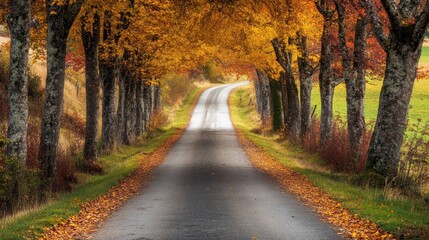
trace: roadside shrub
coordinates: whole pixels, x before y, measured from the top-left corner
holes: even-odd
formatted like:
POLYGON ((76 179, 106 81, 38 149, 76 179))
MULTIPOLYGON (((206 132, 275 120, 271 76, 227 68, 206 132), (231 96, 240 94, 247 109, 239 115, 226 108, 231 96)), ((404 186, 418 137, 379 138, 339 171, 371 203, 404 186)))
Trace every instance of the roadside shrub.
POLYGON ((3 156, 0 168, 0 215, 3 216, 23 209, 28 206, 35 206, 39 201, 39 189, 40 185, 39 170, 27 168, 20 162, 12 158, 4 158, 3 156))
POLYGON ((169 118, 166 114, 165 112, 161 111, 158 112, 153 114, 149 123, 147 126, 147 130, 149 137, 161 127, 162 127, 168 124, 169 118))
POLYGON ((41 85, 41 77, 32 73, 30 73, 28 81, 28 95, 31 101, 39 98, 42 96, 43 92, 40 87, 41 85))
POLYGON ((421 195, 422 187, 429 183, 429 123, 423 124, 419 118, 417 122, 409 125, 408 130, 411 134, 410 138, 406 139, 403 145, 401 155, 401 160, 399 164, 398 175, 393 182, 393 186, 402 190, 403 194, 410 196, 417 196, 421 195))
POLYGON ((162 102, 168 106, 173 106, 181 103, 184 98, 190 90, 194 87, 194 83, 190 79, 183 75, 170 74, 166 76, 162 79, 161 92, 162 96, 162 102))
POLYGON ((313 119, 312 122, 311 130, 303 140, 302 145, 307 151, 314 153, 319 153, 320 155, 332 169, 340 172, 361 173, 365 168, 369 144, 372 134, 372 124, 369 124, 369 126, 364 134, 361 150, 361 158, 357 169, 351 169, 350 149, 348 136, 347 123, 342 120, 340 116, 336 116, 333 122, 332 129, 332 137, 322 149, 320 145, 320 119, 313 119))
POLYGON ((374 172, 366 172, 364 173, 356 176, 351 179, 351 183, 355 185, 359 186, 363 188, 383 188, 385 185, 385 178, 379 174, 374 172))

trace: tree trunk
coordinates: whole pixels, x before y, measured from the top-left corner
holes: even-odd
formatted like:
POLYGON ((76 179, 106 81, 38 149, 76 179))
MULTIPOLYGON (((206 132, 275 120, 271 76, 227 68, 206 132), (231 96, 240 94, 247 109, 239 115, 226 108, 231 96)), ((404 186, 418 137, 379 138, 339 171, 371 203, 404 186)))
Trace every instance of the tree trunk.
POLYGON ((84 151, 84 160, 97 160, 97 148, 98 126, 99 108, 100 92, 99 63, 98 59, 100 36, 100 17, 95 13, 92 26, 92 32, 85 30, 87 22, 83 19, 81 32, 85 55, 85 66, 86 88, 86 129, 84 151))
POLYGON ((281 92, 280 87, 281 89, 280 83, 274 79, 270 79, 270 87, 271 93, 270 91, 271 101, 270 105, 271 107, 271 111, 272 127, 273 131, 277 131, 281 130, 283 124, 282 117, 282 103, 281 92))
POLYGON ((360 18, 356 24, 354 49, 353 78, 346 79, 347 109, 348 129, 350 148, 351 159, 353 164, 353 170, 358 171, 360 166, 359 165, 362 158, 362 152, 364 135, 366 128, 364 109, 365 85, 366 85, 365 74, 366 45, 367 31, 367 20, 360 18))
POLYGON ((143 134, 144 130, 144 116, 143 118, 144 111, 144 107, 143 88, 143 83, 141 79, 139 79, 136 84, 136 112, 135 110, 136 118, 136 126, 135 124, 136 134, 137 136, 141 136, 143 134))
POLYGON ((334 91, 332 69, 331 67, 332 63, 331 49, 329 35, 330 35, 329 30, 331 24, 329 20, 324 20, 322 37, 321 42, 320 70, 319 77, 319 84, 321 100, 320 143, 321 149, 324 149, 327 143, 331 136, 333 115, 333 97, 334 91))
POLYGON ((256 79, 254 79, 255 97, 256 98, 255 100, 257 107, 258 114, 259 113, 261 113, 262 109, 261 89, 261 81, 259 77, 259 70, 256 70, 257 74, 257 75, 256 79))
POLYGON ((387 59, 387 63, 383 85, 380 96, 380 100, 376 124, 374 130, 369 149, 367 166, 367 170, 372 170, 386 177, 395 177, 397 174, 398 165, 400 158, 400 150, 403 142, 403 138, 407 123, 407 116, 414 83, 417 73, 418 64, 421 54, 421 50, 422 40, 417 47, 413 47, 414 38, 407 42, 398 38, 395 34, 391 39, 387 59))
POLYGON ((30 21, 31 13, 30 0, 16 0, 11 6, 11 11, 7 18, 11 36, 10 61, 10 71, 8 87, 9 119, 8 117, 8 138, 10 142, 7 147, 7 155, 15 158, 25 166, 27 155, 27 140, 28 118, 28 64, 30 37, 30 21))
POLYGON ((280 81, 281 96, 283 112, 283 124, 286 130, 288 128, 289 112, 288 98, 289 98, 287 89, 287 85, 286 74, 283 70, 280 74, 279 83, 280 81))
POLYGON ((157 114, 159 111, 161 107, 161 90, 159 82, 158 84, 154 85, 153 86, 154 90, 153 88, 154 94, 153 92, 154 100, 154 112, 157 114))
POLYGON ((308 52, 307 45, 307 38, 299 33, 298 49, 302 52, 298 58, 298 62, 300 83, 300 113, 301 118, 300 139, 302 143, 309 132, 311 128, 311 101, 312 83, 313 77, 315 70, 311 65, 308 52))
POLYGON ((103 97, 102 100, 102 141, 103 149, 108 151, 113 149, 115 147, 116 125, 116 118, 115 120, 116 112, 116 106, 115 108, 116 101, 115 86, 116 88, 115 73, 115 69, 113 65, 105 60, 100 59, 100 75, 102 82, 103 97))
POLYGON ((116 141, 118 145, 120 145, 125 142, 124 141, 125 123, 125 100, 126 90, 127 74, 125 71, 121 70, 119 80, 119 84, 118 103, 116 117, 116 136, 117 140, 116 141))
POLYGON ((144 112, 145 110, 144 117, 145 125, 149 124, 152 114, 152 90, 150 85, 146 84, 144 84, 143 92, 144 100, 144 112))
POLYGON ((59 6, 59 4, 55 4, 54 0, 46 1, 48 31, 47 36, 47 68, 46 91, 45 102, 43 112, 41 138, 39 152, 39 158, 41 165, 43 177, 46 182, 44 186, 48 190, 53 190, 56 172, 56 155, 59 137, 61 113, 62 113, 64 89, 66 48, 68 35, 71 27, 82 6, 83 0, 79 0, 71 4, 66 4, 59 6))
POLYGON ((131 125, 132 103, 133 99, 132 98, 132 83, 133 79, 131 79, 130 74, 126 72, 124 79, 124 93, 123 114, 123 121, 122 142, 127 145, 131 145, 131 125))
POLYGON ((300 103, 299 102, 298 90, 294 79, 293 73, 291 74, 287 74, 287 72, 285 77, 286 81, 286 85, 288 105, 288 117, 287 121, 286 121, 288 125, 287 128, 288 134, 291 140, 294 141, 298 138, 299 134, 300 123, 299 114, 300 103))
POLYGON ((258 71, 258 77, 261 84, 261 97, 260 95, 261 101, 261 119, 263 123, 263 124, 267 124, 268 121, 271 116, 271 92, 269 79, 266 73, 262 71, 258 71))

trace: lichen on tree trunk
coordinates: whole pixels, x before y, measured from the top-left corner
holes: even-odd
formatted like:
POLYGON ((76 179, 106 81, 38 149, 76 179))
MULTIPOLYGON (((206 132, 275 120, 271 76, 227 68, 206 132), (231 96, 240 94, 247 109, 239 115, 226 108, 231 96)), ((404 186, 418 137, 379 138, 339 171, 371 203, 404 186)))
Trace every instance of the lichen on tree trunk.
POLYGON ((55 182, 56 168, 56 156, 58 144, 60 127, 60 122, 63 105, 65 72, 65 64, 67 41, 68 35, 72 25, 79 12, 84 0, 77 0, 72 3, 62 4, 56 4, 54 0, 48 0, 46 3, 46 9, 48 30, 47 37, 47 66, 46 93, 43 111, 41 137, 39 151, 39 159, 41 163, 42 174, 46 183, 42 186, 48 191, 52 190, 55 182))
POLYGON ((10 142, 7 147, 7 155, 15 158, 21 162, 24 167, 27 156, 27 140, 28 118, 28 79, 29 71, 28 62, 30 38, 30 21, 31 13, 30 0, 16 0, 11 6, 11 11, 7 18, 8 23, 11 35, 10 60, 10 68, 8 88, 8 101, 9 107, 8 128, 8 132, 7 136, 10 142))

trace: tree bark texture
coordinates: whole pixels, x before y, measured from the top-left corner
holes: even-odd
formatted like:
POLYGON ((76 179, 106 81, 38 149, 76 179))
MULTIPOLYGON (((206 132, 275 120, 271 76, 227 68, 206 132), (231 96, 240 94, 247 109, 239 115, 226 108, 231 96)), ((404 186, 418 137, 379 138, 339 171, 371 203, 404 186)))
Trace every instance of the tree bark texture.
POLYGON ((11 36, 10 61, 10 70, 8 88, 8 102, 9 106, 8 127, 8 138, 10 142, 7 147, 7 155, 15 158, 25 166, 27 155, 27 140, 28 118, 28 85, 29 69, 28 64, 30 37, 31 0, 15 0, 11 5, 11 11, 7 18, 11 36))
POLYGON ((301 120, 300 136, 301 142, 303 141, 311 129, 311 100, 312 84, 313 76, 316 70, 312 65, 310 61, 309 56, 307 45, 307 40, 306 36, 299 34, 298 37, 298 47, 300 51, 300 55, 298 58, 299 75, 300 83, 300 112, 301 120))
POLYGON ((387 53, 386 70, 380 97, 377 119, 370 145, 368 155, 367 170, 376 172, 388 178, 393 178, 397 176, 398 164, 400 160, 400 151, 402 146, 404 133, 406 127, 409 105, 415 79, 416 79, 418 63, 421 55, 423 41, 429 22, 429 3, 426 3, 422 9, 419 1, 400 1, 399 4, 385 0, 382 1, 383 7, 387 14, 389 21, 389 38, 384 32, 384 26, 373 2, 369 0, 365 0, 363 3, 370 18, 373 31, 379 43, 387 53))
POLYGON ((320 143, 321 149, 324 149, 327 143, 331 136, 332 129, 333 113, 333 100, 334 88, 333 84, 332 63, 331 47, 330 43, 329 34, 330 36, 329 30, 331 23, 330 19, 325 19, 323 25, 323 29, 321 41, 320 71, 319 76, 319 83, 321 102, 320 137, 320 143))
POLYGON ((293 74, 289 75, 290 74, 286 74, 286 85, 288 105, 288 110, 287 129, 289 136, 292 141, 294 141, 298 138, 299 134, 300 124, 300 110, 299 112, 300 107, 298 91, 293 74))
POLYGON ((150 123, 152 115, 152 90, 151 85, 147 84, 144 84, 143 88, 144 106, 144 119, 146 127, 149 123, 150 123))
POLYGON ((67 40, 70 29, 82 6, 83 0, 79 0, 71 4, 57 5, 54 0, 48 0, 46 2, 48 33, 47 34, 47 67, 46 94, 43 112, 41 138, 39 152, 39 158, 41 165, 43 176, 46 182, 44 186, 48 190, 52 190, 54 183, 56 171, 56 156, 59 137, 60 126, 60 122, 63 105, 65 70, 65 64, 67 40))
POLYGON ((275 52, 277 61, 284 70, 281 77, 281 80, 284 81, 282 89, 283 89, 283 99, 286 99, 287 103, 283 107, 283 112, 288 113, 285 116, 286 130, 288 134, 292 141, 294 141, 298 138, 299 134, 300 121, 299 110, 300 105, 299 102, 299 98, 292 65, 292 53, 289 49, 288 51, 285 41, 277 38, 271 41, 275 52))
POLYGON ((157 114, 159 111, 161 107, 161 88, 159 83, 155 85, 153 85, 153 93, 154 105, 154 112, 157 114))
POLYGON ((255 100, 257 108, 258 113, 261 114, 262 110, 262 106, 261 91, 261 85, 262 85, 259 77, 256 77, 253 82, 254 82, 255 96, 256 99, 255 100))
POLYGON ((116 142, 119 146, 120 145, 125 142, 124 141, 125 137, 124 138, 125 126, 125 102, 127 75, 126 71, 121 70, 120 76, 119 79, 118 101, 116 117, 116 142))
POLYGON ((141 136, 144 132, 145 131, 144 120, 144 107, 143 88, 143 80, 139 79, 136 84, 136 112, 135 110, 136 118, 136 123, 135 127, 137 136, 141 136))
POLYGON ((382 175, 388 177, 392 177, 396 176, 400 157, 400 150, 402 146, 404 133, 407 123, 407 118, 410 100, 414 83, 417 73, 417 68, 421 53, 421 43, 416 49, 408 44, 401 41, 394 36, 391 42, 388 54, 384 81, 380 96, 380 101, 378 111, 377 119, 369 149, 367 167, 368 170, 373 170, 382 175))
POLYGON ((350 155, 351 163, 350 170, 356 172, 360 170, 360 163, 362 156, 363 139, 366 127, 364 116, 365 77, 365 58, 367 31, 367 27, 368 23, 367 19, 360 16, 356 22, 355 29, 354 47, 353 62, 347 46, 345 22, 345 8, 341 3, 337 3, 336 6, 338 15, 339 35, 339 39, 342 55, 343 76, 346 86, 347 115, 348 131, 350 155))
POLYGON ((271 91, 270 84, 268 76, 265 72, 261 71, 258 70, 257 73, 260 84, 260 97, 261 103, 260 101, 261 109, 261 120, 265 125, 270 118, 271 116, 271 91))
POLYGON ((88 30, 86 25, 88 22, 83 19, 81 32, 85 55, 86 99, 86 128, 84 150, 84 160, 97 160, 97 148, 98 126, 99 111, 100 91, 101 84, 99 74, 99 62, 98 57, 99 53, 100 31, 100 17, 95 13, 92 26, 92 31, 88 30))
POLYGON ((108 151, 113 149, 115 147, 116 125, 116 94, 115 67, 110 63, 105 60, 100 59, 100 75, 102 83, 103 98, 102 99, 102 143, 103 149, 108 151))
POLYGON ((282 129, 283 123, 282 112, 282 108, 281 87, 279 81, 278 81, 274 79, 270 79, 270 86, 271 94, 270 92, 271 100, 271 110, 272 116, 271 114, 272 123, 272 127, 273 131, 278 131, 282 129))

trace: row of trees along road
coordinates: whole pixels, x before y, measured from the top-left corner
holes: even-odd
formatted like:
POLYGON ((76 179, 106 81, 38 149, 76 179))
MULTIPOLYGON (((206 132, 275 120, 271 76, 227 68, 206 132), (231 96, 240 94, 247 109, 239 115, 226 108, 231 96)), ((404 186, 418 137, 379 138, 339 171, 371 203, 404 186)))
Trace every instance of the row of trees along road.
POLYGON ((401 148, 407 123, 407 116, 414 82, 417 76, 417 69, 424 37, 429 21, 429 3, 425 1, 382 1, 363 0, 359 1, 331 0, 320 0, 315 2, 285 1, 281 2, 269 1, 265 3, 270 11, 266 17, 279 22, 277 26, 270 26, 277 35, 271 36, 271 42, 280 70, 267 64, 258 67, 255 85, 257 90, 258 108, 263 118, 270 116, 276 118, 275 113, 266 113, 271 108, 266 106, 266 95, 276 94, 276 89, 269 89, 268 78, 279 78, 284 111, 283 122, 289 137, 295 141, 304 141, 309 129, 312 111, 310 100, 312 76, 318 71, 321 102, 320 139, 320 149, 324 148, 332 136, 333 112, 332 108, 334 88, 340 83, 344 82, 346 87, 347 111, 347 123, 351 160, 350 171, 359 172, 359 163, 362 158, 363 137, 366 129, 364 115, 365 80, 367 70, 374 75, 384 76, 377 119, 369 147, 366 167, 366 171, 373 171, 387 178, 397 177, 401 148), (300 95, 295 79, 297 75, 299 79, 300 95), (279 70, 281 73, 275 77, 279 70))
POLYGON ((108 151, 123 143, 130 144, 133 137, 142 134, 152 111, 151 106, 159 108, 159 79, 168 72, 186 72, 210 61, 222 65, 225 70, 254 77, 258 110, 265 122, 272 116, 285 126, 289 139, 303 142, 311 130, 312 114, 311 96, 313 77, 318 75, 321 96, 320 145, 322 150, 331 137, 333 117, 332 109, 334 88, 340 83, 345 82, 347 93, 347 117, 352 172, 357 170, 365 130, 364 111, 365 80, 366 72, 384 77, 378 116, 370 146, 366 168, 385 177, 394 177, 397 172, 409 104, 425 31, 429 23, 429 2, 421 0, 319 0, 315 1, 281 0, 209 0, 177 1, 121 0, 117 1, 53 0, 41 1, 19 0, 9 1, 1 0, 1 6, 11 33, 9 99, 8 155, 24 163, 26 158, 26 138, 28 121, 27 84, 29 47, 46 50, 47 62, 46 96, 43 114, 39 158, 47 192, 53 188, 63 97, 66 55, 68 45, 82 42, 85 59, 87 113, 84 155, 89 164, 97 158, 99 106, 100 97, 102 102, 101 117, 102 121, 101 138, 103 149, 108 151), (32 18, 41 23, 39 29, 30 31, 32 18), (280 102, 276 108, 272 107, 273 98, 280 102), (81 41, 69 41, 79 36, 81 41))

